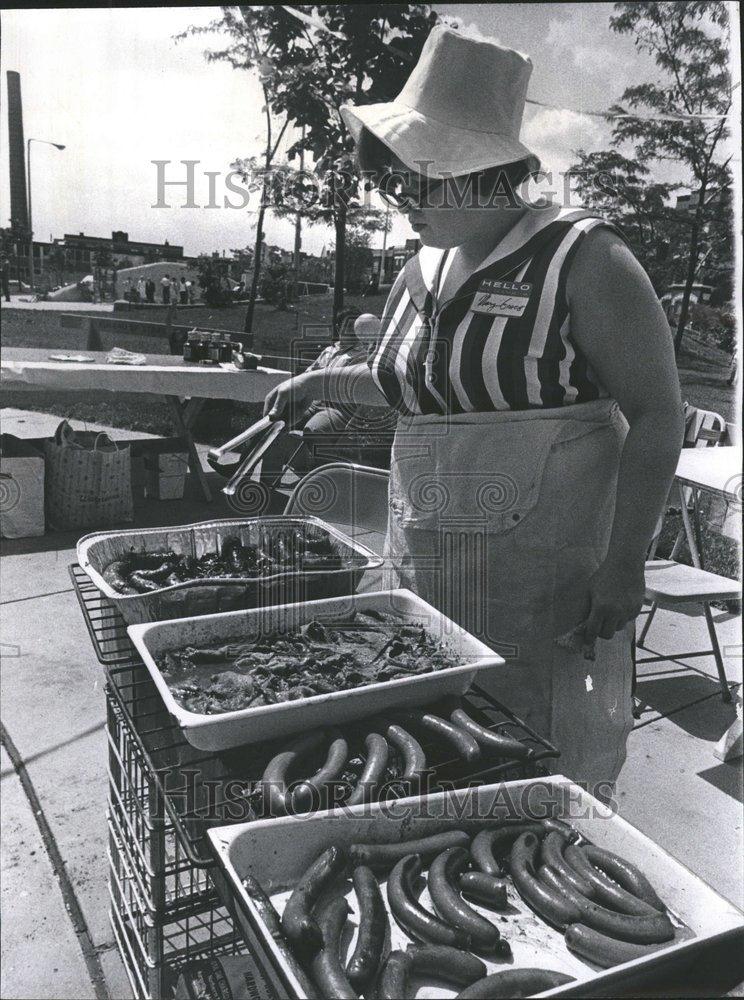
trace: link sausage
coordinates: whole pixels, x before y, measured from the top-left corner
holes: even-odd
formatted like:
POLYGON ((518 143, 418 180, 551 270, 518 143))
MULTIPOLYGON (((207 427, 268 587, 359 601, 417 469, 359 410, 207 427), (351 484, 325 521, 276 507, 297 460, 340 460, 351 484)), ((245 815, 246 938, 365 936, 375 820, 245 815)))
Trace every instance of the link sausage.
POLYGON ((510 869, 513 882, 522 899, 536 912, 550 924, 562 930, 570 924, 580 922, 581 912, 567 897, 565 893, 559 893, 544 883, 538 880, 535 874, 535 866, 539 848, 538 836, 531 832, 525 832, 517 839, 512 848, 510 856, 510 869))
POLYGON ((434 908, 442 919, 462 930, 470 936, 476 950, 494 950, 501 938, 497 927, 470 907, 461 897, 459 889, 455 887, 455 879, 463 873, 469 863, 469 853, 465 848, 453 847, 445 850, 435 858, 430 867, 428 875, 428 889, 434 908))
POLYGON ((405 856, 413 854, 419 855, 425 863, 447 848, 457 846, 467 847, 470 842, 469 835, 461 830, 453 830, 414 840, 385 844, 352 844, 349 850, 350 857, 354 863, 368 865, 376 869, 390 868, 405 856))
POLYGON ((495 973, 480 980, 467 988, 457 995, 457 1000, 496 1000, 496 998, 526 998, 573 981, 573 977, 561 973, 541 969, 528 968, 524 969, 514 969, 495 973))
POLYGON ((457 725, 429 712, 421 711, 406 711, 403 715, 404 719, 419 726, 450 745, 458 756, 469 762, 473 762, 481 757, 481 748, 473 735, 457 725))
POLYGON ((486 976, 487 967, 481 960, 465 951, 441 945, 431 946, 411 946, 406 952, 398 951, 391 952, 385 965, 380 981, 379 996, 380 1000, 407 1000, 412 994, 407 980, 413 972, 430 979, 442 979, 460 986, 467 986, 486 976))
POLYGON ((455 725, 471 735, 480 745, 488 748, 493 753, 510 759, 521 760, 527 759, 531 754, 531 748, 518 740, 504 735, 482 726, 473 720, 462 708, 458 707, 451 712, 450 719, 455 725))
POLYGON ((293 742, 288 750, 278 754, 269 761, 261 779, 265 805, 264 811, 268 811, 270 816, 284 816, 290 810, 291 804, 287 795, 286 782, 287 773, 294 764, 318 748, 324 739, 324 732, 320 730, 309 733, 293 742))
POLYGON ((581 923, 601 932, 621 940, 642 944, 659 943, 670 940, 674 937, 674 929, 667 915, 656 912, 652 915, 638 916, 618 913, 589 900, 578 892, 551 869, 543 868, 540 872, 540 879, 558 893, 562 892, 581 914, 581 923))
POLYGON ((497 910, 504 910, 507 904, 507 887, 505 883, 481 871, 475 872, 471 871, 462 874, 458 882, 463 895, 481 904, 497 910))
POLYGON ((625 962, 644 957, 661 949, 664 944, 643 944, 621 941, 601 933, 583 924, 574 924, 567 928, 565 935, 566 944, 570 951, 602 968, 608 968, 625 962))
POLYGON ((388 764, 389 747, 385 738, 376 733, 369 733, 365 739, 365 745, 367 756, 365 764, 356 786, 347 800, 346 805, 354 805, 377 799, 376 790, 388 764))
POLYGON ((599 902, 622 913, 640 916, 651 914, 658 912, 655 908, 630 893, 612 880, 602 871, 594 867, 588 859, 582 848, 575 845, 569 845, 564 852, 565 861, 583 878, 592 885, 595 894, 594 898, 599 902))
POLYGON ((401 727, 396 725, 392 725, 387 728, 386 736, 389 742, 399 750, 403 758, 404 766, 404 771, 401 776, 402 780, 410 782, 414 788, 419 786, 422 776, 426 769, 426 756, 420 744, 411 734, 401 727))
POLYGON ((390 909, 405 931, 422 941, 470 950, 472 944, 470 936, 459 928, 451 926, 427 911, 414 896, 413 881, 420 875, 422 868, 420 855, 409 854, 397 863, 389 876, 387 886, 390 909))
POLYGON ((375 977, 381 958, 388 926, 387 913, 377 880, 371 870, 364 866, 357 866, 353 872, 353 883, 359 906, 360 918, 356 946, 346 970, 348 979, 358 994, 363 992, 365 988, 375 977))
POLYGON ((358 994, 348 981, 340 959, 340 941, 349 910, 348 903, 344 897, 336 897, 318 908, 317 918, 322 938, 322 947, 313 958, 311 966, 313 977, 322 996, 328 1000, 357 1000, 358 994))
POLYGON ((666 909, 663 901, 659 898, 651 884, 643 873, 633 865, 622 858, 605 849, 591 845, 584 845, 583 850, 591 864, 600 869, 617 882, 631 894, 647 903, 655 909, 663 913, 666 909))
POLYGON ((321 947, 322 943, 320 928, 311 914, 311 910, 319 895, 332 879, 344 869, 346 862, 345 852, 337 846, 332 846, 322 853, 303 875, 287 901, 281 920, 281 926, 286 936, 303 954, 312 953, 321 947))
POLYGON ((558 833, 551 831, 545 837, 542 842, 540 856, 543 865, 554 870, 564 881, 569 883, 575 890, 589 899, 595 899, 596 895, 592 884, 573 869, 564 858, 564 852, 565 839, 558 833))
POLYGON ((326 804, 328 796, 329 785, 338 780, 348 758, 348 744, 345 738, 339 737, 332 742, 325 762, 313 776, 305 780, 293 790, 291 797, 292 808, 294 812, 308 810, 317 806, 321 808, 326 804))

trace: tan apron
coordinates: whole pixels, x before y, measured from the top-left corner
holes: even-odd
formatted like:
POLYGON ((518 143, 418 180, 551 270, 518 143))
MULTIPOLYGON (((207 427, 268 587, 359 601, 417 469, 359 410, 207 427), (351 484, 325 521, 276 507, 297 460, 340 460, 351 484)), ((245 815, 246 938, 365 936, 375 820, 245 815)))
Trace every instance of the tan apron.
POLYGON ((611 530, 618 466, 627 425, 615 401, 607 399, 558 409, 400 417, 392 455, 386 554, 395 570, 391 583, 410 588, 500 653, 507 663, 481 675, 479 682, 562 751, 554 769, 591 785, 615 780, 624 760, 626 740, 632 727, 631 674, 631 623, 611 640, 598 640, 595 662, 557 646, 554 640, 585 619, 588 611, 587 581, 605 555, 611 530))

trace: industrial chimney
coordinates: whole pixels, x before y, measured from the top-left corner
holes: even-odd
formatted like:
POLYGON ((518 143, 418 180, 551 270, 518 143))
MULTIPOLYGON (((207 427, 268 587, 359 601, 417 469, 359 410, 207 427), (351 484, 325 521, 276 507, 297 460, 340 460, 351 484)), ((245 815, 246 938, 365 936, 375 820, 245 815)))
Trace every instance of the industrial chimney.
POLYGON ((20 76, 18 72, 7 70, 8 116, 10 184, 10 219, 23 231, 27 231, 29 223, 28 216, 24 138, 20 76))

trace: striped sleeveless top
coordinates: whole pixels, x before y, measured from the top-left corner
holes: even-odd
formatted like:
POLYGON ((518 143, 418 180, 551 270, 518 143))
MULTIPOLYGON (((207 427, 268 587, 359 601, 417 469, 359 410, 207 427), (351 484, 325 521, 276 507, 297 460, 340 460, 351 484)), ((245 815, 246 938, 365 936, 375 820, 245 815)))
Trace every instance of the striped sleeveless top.
POLYGON ((438 303, 437 296, 455 252, 424 246, 398 275, 385 305, 378 342, 368 358, 373 378, 391 406, 405 415, 477 412, 559 407, 609 396, 572 337, 566 290, 567 275, 574 257, 587 232, 602 225, 622 234, 612 225, 584 210, 556 208, 527 211, 473 274, 462 284, 454 298, 438 303))

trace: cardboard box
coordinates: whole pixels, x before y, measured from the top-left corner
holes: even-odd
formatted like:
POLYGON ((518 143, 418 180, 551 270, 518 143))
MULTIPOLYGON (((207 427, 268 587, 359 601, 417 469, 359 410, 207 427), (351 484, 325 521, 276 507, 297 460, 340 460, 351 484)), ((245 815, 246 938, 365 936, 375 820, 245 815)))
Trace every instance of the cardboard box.
POLYGON ((0 448, 2 452, 0 459, 0 536, 8 539, 40 536, 45 533, 44 493, 45 467, 44 457, 30 442, 4 433, 0 438, 0 448))

